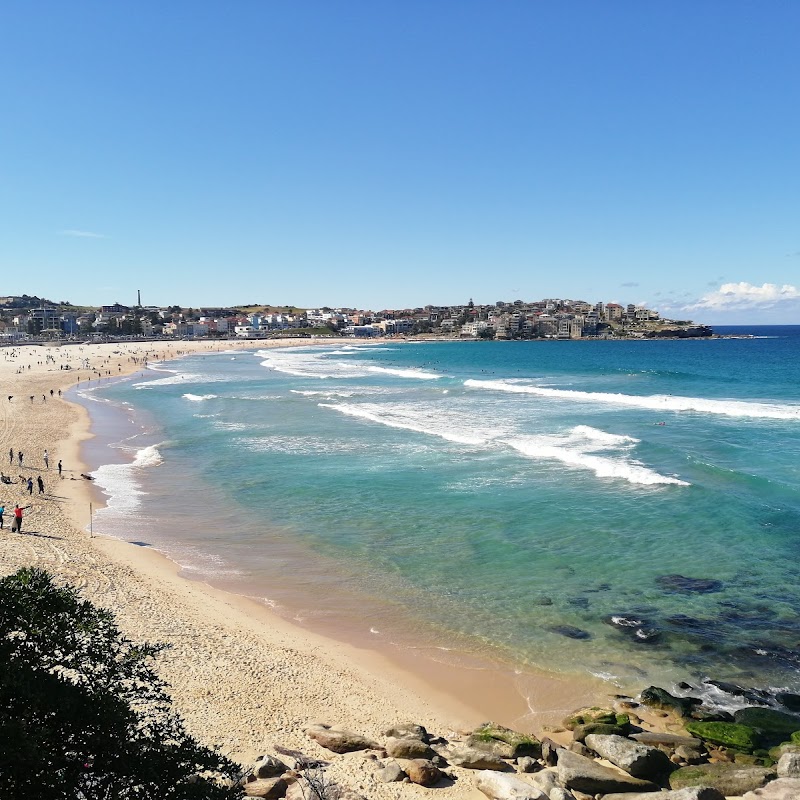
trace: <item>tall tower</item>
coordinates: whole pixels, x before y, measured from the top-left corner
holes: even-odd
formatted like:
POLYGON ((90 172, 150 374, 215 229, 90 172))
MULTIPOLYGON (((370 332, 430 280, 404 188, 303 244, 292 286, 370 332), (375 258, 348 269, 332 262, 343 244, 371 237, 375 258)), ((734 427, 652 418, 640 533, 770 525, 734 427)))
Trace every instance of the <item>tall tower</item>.
POLYGON ((137 290, 137 306, 140 307, 141 307, 141 294, 140 290, 137 290))

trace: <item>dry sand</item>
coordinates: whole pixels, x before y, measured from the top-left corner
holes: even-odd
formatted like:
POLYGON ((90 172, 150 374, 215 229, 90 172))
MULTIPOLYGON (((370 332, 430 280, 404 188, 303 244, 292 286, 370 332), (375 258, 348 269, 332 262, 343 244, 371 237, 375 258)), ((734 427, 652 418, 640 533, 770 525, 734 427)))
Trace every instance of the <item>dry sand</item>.
MULTIPOLYGON (((302 730, 312 719, 340 725, 380 740, 384 729, 400 721, 413 721, 440 735, 475 725, 492 715, 502 722, 502 714, 485 714, 492 697, 460 696, 443 690, 448 676, 414 676, 380 654, 339 643, 290 624, 255 603, 180 577, 173 563, 156 553, 129 543, 87 534, 90 483, 81 478, 80 443, 90 436, 87 411, 57 396, 77 381, 93 383, 142 369, 132 358, 153 360, 222 349, 307 344, 308 341, 283 342, 213 343, 192 342, 33 346, 0 349, 0 468, 6 475, 34 477, 34 494, 30 498, 23 482, 0 486, 0 499, 6 504, 6 528, 0 534, 0 574, 8 574, 23 566, 39 566, 80 588, 87 599, 114 612, 123 631, 133 640, 166 642, 172 646, 159 661, 159 671, 170 684, 175 705, 193 734, 245 764, 277 744, 332 760, 331 774, 369 798, 415 797, 427 791, 414 785, 379 783, 372 777, 376 764, 359 755, 333 756, 306 738, 302 730), (9 532, 14 503, 29 504, 22 535, 9 532), (24 467, 8 463, 8 449, 24 452, 24 467), (46 494, 37 494, 36 476, 43 476, 46 494), (63 460, 64 476, 59 481, 55 465, 63 460), (44 468, 44 450, 49 450, 50 469, 44 468)), ((562 713, 587 703, 602 687, 572 686, 566 681, 544 677, 535 696, 553 713, 562 713)), ((436 791, 440 797, 483 797, 472 788, 472 774, 461 769, 456 784, 436 791)))

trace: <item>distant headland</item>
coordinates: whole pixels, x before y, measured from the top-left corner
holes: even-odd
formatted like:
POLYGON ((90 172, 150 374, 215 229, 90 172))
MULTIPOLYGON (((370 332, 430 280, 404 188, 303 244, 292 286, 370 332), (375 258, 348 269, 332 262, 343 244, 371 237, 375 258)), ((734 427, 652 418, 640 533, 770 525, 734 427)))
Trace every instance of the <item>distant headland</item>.
POLYGON ((76 305, 66 301, 55 302, 30 295, 0 297, 0 341, 7 343, 58 340, 93 340, 170 338, 181 339, 250 339, 312 336, 375 337, 415 337, 476 340, 553 339, 628 339, 713 337, 712 327, 690 321, 662 318, 658 311, 637 305, 552 298, 530 301, 498 301, 492 304, 476 304, 470 299, 465 305, 429 305, 413 308, 370 310, 342 307, 305 308, 264 304, 221 307, 143 306, 139 293, 136 304, 128 307, 117 302, 99 307, 76 305))

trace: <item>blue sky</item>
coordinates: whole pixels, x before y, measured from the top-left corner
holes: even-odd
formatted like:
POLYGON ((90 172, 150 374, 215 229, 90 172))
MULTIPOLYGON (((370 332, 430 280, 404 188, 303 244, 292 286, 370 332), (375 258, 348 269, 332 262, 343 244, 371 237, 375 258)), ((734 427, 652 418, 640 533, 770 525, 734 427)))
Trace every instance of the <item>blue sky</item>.
POLYGON ((702 321, 800 323, 800 2, 696 2, 474 0, 346 0, 59 2, 5 1, 0 8, 0 294, 34 294, 81 303, 132 302, 141 288, 143 303, 193 305, 262 303, 380 308, 549 297, 646 303, 668 315, 702 321))

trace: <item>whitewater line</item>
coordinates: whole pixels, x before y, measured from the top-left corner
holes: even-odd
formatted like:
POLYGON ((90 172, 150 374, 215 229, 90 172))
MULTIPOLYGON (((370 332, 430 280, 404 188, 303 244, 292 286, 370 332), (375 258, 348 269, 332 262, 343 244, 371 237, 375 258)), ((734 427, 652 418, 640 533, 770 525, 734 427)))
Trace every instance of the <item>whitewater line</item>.
POLYGON ((590 402, 660 411, 670 411, 707 413, 742 418, 756 418, 790 420, 800 420, 800 406, 728 400, 719 400, 669 395, 657 395, 641 396, 612 393, 556 389, 497 381, 469 379, 464 381, 464 386, 473 388, 511 393, 533 395, 579 402, 590 402))

